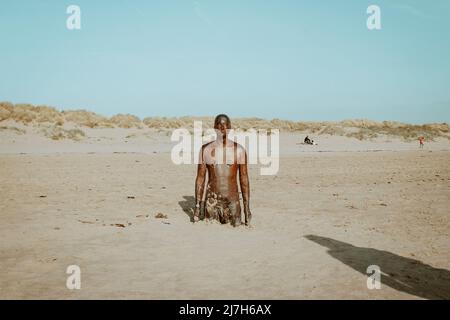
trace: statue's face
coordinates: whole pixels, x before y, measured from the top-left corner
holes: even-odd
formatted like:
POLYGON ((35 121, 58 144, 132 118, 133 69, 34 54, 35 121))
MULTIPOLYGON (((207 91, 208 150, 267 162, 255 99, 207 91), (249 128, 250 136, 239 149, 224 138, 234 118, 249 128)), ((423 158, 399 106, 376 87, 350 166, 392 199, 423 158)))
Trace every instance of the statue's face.
POLYGON ((220 136, 225 137, 227 136, 227 129, 231 129, 231 125, 227 118, 225 117, 219 117, 216 122, 214 128, 216 129, 216 133, 219 135, 220 133, 220 136))

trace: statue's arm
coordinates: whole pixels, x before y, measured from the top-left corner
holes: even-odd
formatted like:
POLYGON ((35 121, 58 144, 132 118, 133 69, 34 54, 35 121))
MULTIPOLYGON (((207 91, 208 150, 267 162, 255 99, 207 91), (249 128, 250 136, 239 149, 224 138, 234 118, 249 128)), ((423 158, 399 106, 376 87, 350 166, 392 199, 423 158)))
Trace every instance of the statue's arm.
POLYGON ((195 184, 195 197, 196 205, 201 203, 199 202, 201 202, 203 198, 204 190, 206 175, 206 165, 201 163, 199 164, 198 164, 196 181, 195 184))
POLYGON ((197 175, 195 183, 195 203, 194 216, 194 220, 198 220, 200 209, 201 203, 203 198, 204 190, 206 175, 206 165, 204 160, 203 157, 204 148, 202 148, 200 152, 199 159, 199 163, 197 169, 197 175))
POLYGON ((250 205, 250 190, 248 173, 247 162, 247 156, 246 152, 242 148, 241 152, 239 164, 239 174, 240 186, 243 199, 244 210, 245 220, 247 226, 250 222, 251 218, 250 205))

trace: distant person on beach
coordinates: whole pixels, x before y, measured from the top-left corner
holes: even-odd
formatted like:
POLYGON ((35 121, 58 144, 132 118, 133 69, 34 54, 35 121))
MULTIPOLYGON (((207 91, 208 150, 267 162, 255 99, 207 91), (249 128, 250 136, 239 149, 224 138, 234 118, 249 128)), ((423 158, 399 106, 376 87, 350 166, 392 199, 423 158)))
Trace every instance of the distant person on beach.
POLYGON ((241 223, 241 210, 237 177, 239 172, 239 180, 243 201, 245 221, 245 225, 249 225, 251 219, 251 215, 249 203, 250 194, 249 181, 247 167, 247 155, 245 149, 239 144, 233 141, 228 138, 228 132, 231 128, 231 121, 227 115, 221 114, 216 117, 214 123, 214 128, 217 134, 217 139, 202 146, 200 153, 196 182, 195 183, 195 195, 196 205, 194 211, 194 221, 198 221, 202 204, 204 205, 206 218, 220 221, 223 224, 230 223, 234 226, 239 226, 241 223), (208 176, 208 180, 206 188, 206 201, 202 202, 204 193, 206 175, 208 176))
POLYGON ((306 136, 304 140, 304 144, 312 145, 316 145, 318 144, 313 141, 315 140, 310 139, 309 136, 306 136))
POLYGON ((419 142, 421 150, 424 146, 424 142, 425 138, 422 136, 423 137, 419 137, 419 142))

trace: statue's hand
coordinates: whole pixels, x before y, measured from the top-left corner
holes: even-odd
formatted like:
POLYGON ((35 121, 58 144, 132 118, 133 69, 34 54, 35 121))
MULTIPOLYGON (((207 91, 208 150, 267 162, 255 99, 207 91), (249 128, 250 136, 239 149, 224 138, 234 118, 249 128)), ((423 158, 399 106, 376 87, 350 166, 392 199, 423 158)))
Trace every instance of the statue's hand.
POLYGON ((194 212, 193 219, 194 217, 194 222, 198 222, 199 220, 200 211, 200 207, 195 207, 194 212))
POLYGON ((247 204, 244 208, 245 221, 245 225, 248 226, 249 226, 251 221, 252 215, 250 209, 248 205, 247 204))

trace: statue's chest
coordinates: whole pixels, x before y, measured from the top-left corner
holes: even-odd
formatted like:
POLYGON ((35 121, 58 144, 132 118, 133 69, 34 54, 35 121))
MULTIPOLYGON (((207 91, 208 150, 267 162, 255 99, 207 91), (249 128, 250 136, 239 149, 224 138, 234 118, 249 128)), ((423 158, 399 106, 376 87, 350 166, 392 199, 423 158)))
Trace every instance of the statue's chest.
POLYGON ((236 159, 235 148, 231 147, 226 147, 228 148, 217 148, 212 150, 210 156, 210 158, 208 162, 209 164, 215 166, 224 165, 228 166, 228 167, 233 165, 237 162, 236 159))

